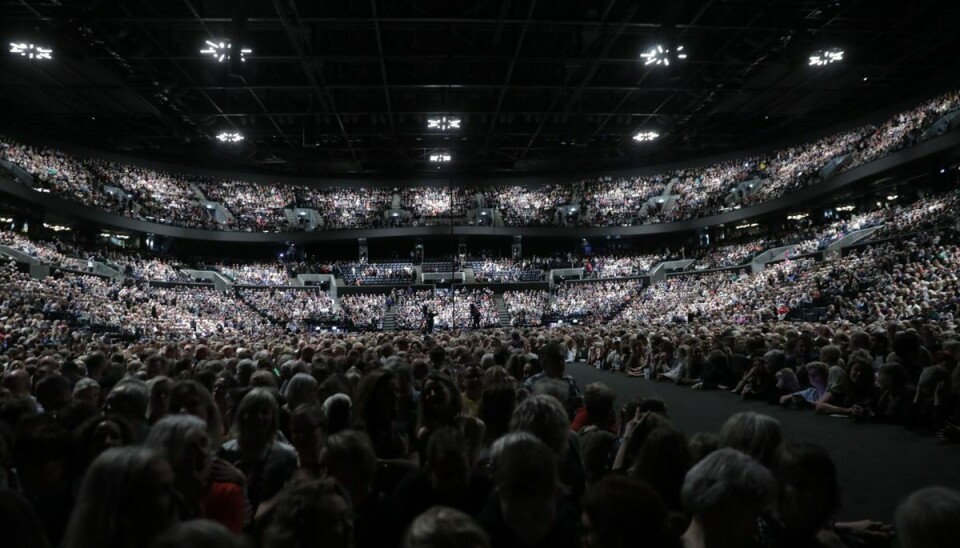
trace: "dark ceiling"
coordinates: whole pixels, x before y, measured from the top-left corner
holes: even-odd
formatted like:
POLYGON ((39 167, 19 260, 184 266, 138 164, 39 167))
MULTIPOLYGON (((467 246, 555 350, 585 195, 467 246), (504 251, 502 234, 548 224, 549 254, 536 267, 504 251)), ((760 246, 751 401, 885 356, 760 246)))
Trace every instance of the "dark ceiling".
POLYGON ((960 4, 957 0, 711 1, 568 0, 434 1, 376 0, 298 1, 148 0, 3 0, 0 33, 4 42, 24 41, 48 44, 55 50, 52 61, 31 61, 4 51, 0 63, 0 129, 28 130, 115 151, 237 169, 299 173, 415 173, 437 170, 426 158, 440 148, 452 154, 451 170, 468 173, 564 172, 647 164, 728 151, 820 129, 922 93, 953 75, 960 52, 960 4), (243 63, 219 62, 199 52, 207 39, 237 43, 252 50, 243 63), (682 45, 689 58, 666 65, 645 65, 639 54, 657 44, 682 45), (808 66, 810 52, 831 46, 846 50, 843 62, 824 67, 808 66), (427 128, 427 118, 445 114, 462 118, 462 129, 443 133, 427 128), (225 130, 242 132, 246 140, 232 146, 213 138, 225 130), (640 130, 662 134, 654 143, 637 143, 631 137, 640 130))

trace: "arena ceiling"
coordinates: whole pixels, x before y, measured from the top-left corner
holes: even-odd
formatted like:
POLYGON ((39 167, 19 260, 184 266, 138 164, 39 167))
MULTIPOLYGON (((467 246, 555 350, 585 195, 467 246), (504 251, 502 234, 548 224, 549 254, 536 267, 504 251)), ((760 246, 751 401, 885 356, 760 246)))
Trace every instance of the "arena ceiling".
POLYGON ((303 174, 437 172, 429 157, 443 151, 453 158, 442 170, 466 173, 549 173, 628 167, 718 153, 805 134, 923 93, 954 78, 960 46, 960 3, 955 0, 715 0, 702 2, 673 0, 388 0, 162 0, 3 0, 0 32, 6 45, 0 63, 0 126, 35 132, 114 151, 199 164, 303 174), (52 60, 33 61, 6 51, 11 42, 42 43, 53 50, 52 60), (640 55, 658 44, 688 56, 666 64, 647 63, 640 55), (825 66, 810 66, 811 53, 830 48, 844 49, 844 61, 825 66), (444 115, 461 119, 461 128, 444 132, 428 128, 428 119, 444 115), (222 51, 201 53, 206 41, 232 43, 233 58, 217 62, 222 51), (244 141, 228 145, 215 139, 223 131, 243 133, 244 141), (654 142, 638 143, 632 137, 643 130, 660 134, 654 142), (237 49, 250 49, 237 62, 237 49))

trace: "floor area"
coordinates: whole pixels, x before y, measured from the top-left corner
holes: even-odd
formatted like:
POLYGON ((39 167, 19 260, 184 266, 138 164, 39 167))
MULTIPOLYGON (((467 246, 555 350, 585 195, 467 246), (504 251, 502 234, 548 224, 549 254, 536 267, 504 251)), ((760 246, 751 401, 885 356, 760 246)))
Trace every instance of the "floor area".
POLYGON ((575 377, 582 390, 589 382, 602 381, 613 389, 621 402, 640 396, 662 398, 666 403, 669 415, 676 425, 688 435, 701 431, 718 431, 725 420, 737 412, 751 410, 772 415, 781 422, 785 438, 814 442, 827 449, 835 460, 843 493, 843 505, 839 517, 844 520, 870 518, 891 522, 894 509, 901 499, 914 490, 931 485, 943 485, 960 490, 960 444, 948 444, 929 436, 923 436, 899 426, 855 423, 849 419, 815 415, 812 411, 789 410, 759 402, 745 402, 735 395, 719 391, 697 391, 663 382, 659 382, 596 370, 581 363, 567 365, 567 372, 575 377))

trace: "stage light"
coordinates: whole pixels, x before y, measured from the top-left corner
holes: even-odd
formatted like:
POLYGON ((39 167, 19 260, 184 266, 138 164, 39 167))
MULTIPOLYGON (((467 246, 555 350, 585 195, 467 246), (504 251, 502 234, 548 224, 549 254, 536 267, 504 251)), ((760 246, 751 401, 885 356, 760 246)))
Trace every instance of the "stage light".
POLYGON ((452 129, 460 129, 461 125, 461 121, 459 118, 443 116, 438 118, 431 118, 427 120, 428 124, 428 129, 438 129, 442 131, 446 131, 452 129))
MULTIPOLYGON (((669 66, 671 54, 671 50, 658 44, 647 52, 641 53, 640 57, 645 59, 645 65, 652 65, 650 64, 669 66)), ((688 57, 684 50, 684 46, 681 45, 676 48, 676 53, 675 58, 678 60, 684 60, 688 57)))
POLYGON ((436 153, 429 156, 429 161, 436 163, 443 163, 450 162, 452 158, 449 153, 436 153))
POLYGON ((807 213, 800 213, 796 214, 788 215, 787 218, 789 220, 800 220, 808 217, 810 215, 807 213))
POLYGON ((215 136, 219 141, 224 142, 235 143, 243 140, 244 136, 238 132, 228 131, 224 131, 215 136))
POLYGON ((34 60, 51 60, 52 56, 53 50, 49 48, 45 48, 31 43, 20 43, 10 42, 10 52, 34 60))
MULTIPOLYGON (((209 46, 207 48, 199 50, 201 54, 208 55, 220 62, 230 59, 231 43, 222 41, 214 42, 208 40, 204 42, 209 46)), ((240 49, 240 61, 245 62, 245 55, 252 53, 252 49, 247 48, 240 49)))
POLYGON ((892 201, 897 199, 898 197, 899 196, 894 194, 893 195, 889 195, 885 198, 889 201, 892 201))
POLYGON ((837 48, 831 48, 824 50, 819 50, 810 55, 809 60, 809 65, 814 66, 822 66, 842 61, 844 56, 844 50, 837 48))
POLYGON ((659 137, 659 133, 652 131, 640 131, 633 136, 633 140, 640 142, 646 142, 655 140, 659 137))

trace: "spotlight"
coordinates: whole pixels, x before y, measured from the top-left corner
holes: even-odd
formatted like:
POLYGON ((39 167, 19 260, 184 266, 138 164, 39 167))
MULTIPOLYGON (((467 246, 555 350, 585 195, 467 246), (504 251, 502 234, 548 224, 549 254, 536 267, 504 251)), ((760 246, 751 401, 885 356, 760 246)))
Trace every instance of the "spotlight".
POLYGON ((244 138, 244 136, 238 132, 226 131, 219 133, 216 137, 219 141, 223 142, 227 142, 234 143, 242 141, 244 138))
POLYGON ((41 60, 51 60, 53 50, 49 48, 45 48, 34 44, 22 43, 18 43, 10 42, 10 52, 30 59, 41 60))
POLYGON ((633 136, 634 141, 642 142, 653 141, 659 137, 659 133, 652 131, 640 131, 633 136))
POLYGON ((460 129, 461 125, 461 121, 459 118, 443 116, 438 118, 431 118, 427 120, 428 124, 428 129, 438 129, 442 131, 446 131, 452 129, 460 129))
MULTIPOLYGON (((645 65, 652 65, 650 64, 669 66, 671 54, 671 50, 658 44, 647 52, 641 53, 641 57, 645 59, 645 65)), ((684 46, 681 45, 676 48, 676 53, 675 58, 678 60, 684 60, 688 57, 684 50, 684 46)))
MULTIPOLYGON (((231 43, 222 41, 214 42, 207 40, 206 43, 208 47, 200 50, 200 54, 208 55, 220 62, 230 59, 231 43)), ((252 50, 248 48, 243 48, 239 50, 240 52, 240 61, 245 62, 245 55, 252 53, 252 50)))
POLYGON ((814 66, 822 66, 842 61, 844 56, 844 50, 839 48, 831 48, 824 50, 819 50, 810 55, 809 60, 809 65, 814 66))
POLYGON ((449 153, 434 153, 429 156, 429 161, 436 163, 443 163, 450 162, 452 158, 449 153))

